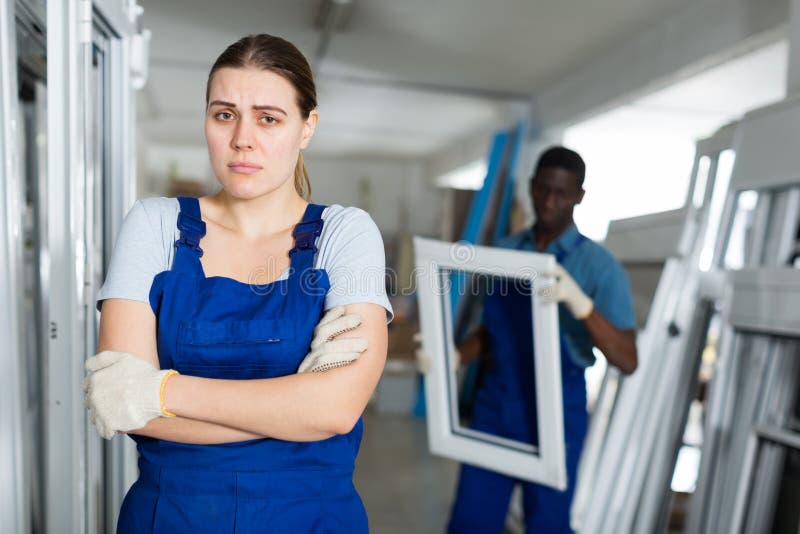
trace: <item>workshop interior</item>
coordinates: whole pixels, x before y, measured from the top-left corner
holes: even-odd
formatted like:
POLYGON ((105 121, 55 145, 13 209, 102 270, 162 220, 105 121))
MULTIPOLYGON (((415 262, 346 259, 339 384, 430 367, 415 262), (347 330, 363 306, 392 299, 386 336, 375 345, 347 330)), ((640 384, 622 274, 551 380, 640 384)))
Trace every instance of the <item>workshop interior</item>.
POLYGON ((316 86, 318 124, 303 154, 314 205, 355 207, 368 213, 381 235, 385 254, 384 294, 391 308, 385 366, 362 414, 363 432, 352 480, 374 534, 465 532, 578 532, 588 534, 795 534, 800 532, 800 0, 600 0, 596 2, 421 0, 0 0, 0 358, 0 534, 117 532, 123 500, 140 475, 138 443, 123 433, 101 438, 85 395, 86 361, 98 353, 101 311, 96 299, 109 274, 126 217, 140 199, 200 198, 220 192, 217 168, 210 163, 206 86, 214 61, 228 45, 247 35, 270 34, 292 42, 308 61, 316 86), (546 189, 565 174, 579 179, 574 193, 546 189))

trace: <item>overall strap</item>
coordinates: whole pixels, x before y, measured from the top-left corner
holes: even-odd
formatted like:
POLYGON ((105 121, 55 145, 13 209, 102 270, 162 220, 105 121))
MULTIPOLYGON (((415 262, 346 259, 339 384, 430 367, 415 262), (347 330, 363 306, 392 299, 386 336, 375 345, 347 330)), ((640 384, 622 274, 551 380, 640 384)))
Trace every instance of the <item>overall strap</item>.
POLYGON ((199 246, 199 242, 206 232, 206 224, 201 218, 198 198, 188 197, 178 197, 180 209, 177 221, 177 226, 180 231, 180 238, 175 242, 176 250, 176 256, 173 270, 177 270, 202 275, 202 268, 198 259, 203 255, 203 251, 199 246))
POLYGON ((318 205, 309 203, 302 218, 301 222, 296 225, 293 232, 293 236, 295 240, 294 246, 289 252, 291 264, 291 271, 292 275, 301 273, 304 271, 312 269, 315 255, 318 250, 316 246, 316 240, 321 234, 324 222, 321 216, 326 206, 318 205))

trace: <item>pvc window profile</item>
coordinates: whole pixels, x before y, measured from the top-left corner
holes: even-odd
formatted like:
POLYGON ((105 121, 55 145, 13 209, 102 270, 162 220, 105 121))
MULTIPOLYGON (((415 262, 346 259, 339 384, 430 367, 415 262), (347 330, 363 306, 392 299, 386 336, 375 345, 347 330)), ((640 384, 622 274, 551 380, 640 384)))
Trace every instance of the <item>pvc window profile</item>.
POLYGON ((538 483, 562 490, 567 487, 563 418, 558 311, 556 304, 546 304, 537 296, 540 289, 554 282, 540 273, 552 271, 556 263, 552 255, 445 242, 415 237, 414 244, 423 349, 432 356, 431 368, 425 379, 429 444, 432 453, 501 473, 519 479, 538 483), (539 447, 462 427, 459 421, 453 336, 451 288, 443 282, 450 272, 462 272, 528 281, 532 288, 531 305, 532 309, 535 380, 539 443, 539 447))

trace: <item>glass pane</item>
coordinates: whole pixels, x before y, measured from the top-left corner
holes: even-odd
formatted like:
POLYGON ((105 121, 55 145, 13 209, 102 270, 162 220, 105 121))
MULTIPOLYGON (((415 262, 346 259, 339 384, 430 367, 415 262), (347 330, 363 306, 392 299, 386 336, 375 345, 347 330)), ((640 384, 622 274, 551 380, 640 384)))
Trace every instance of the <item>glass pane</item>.
POLYGON ((533 289, 529 280, 525 280, 458 271, 445 271, 445 282, 460 296, 452 330, 455 334, 446 358, 450 381, 451 429, 455 434, 479 439, 525 452, 535 452, 538 445, 535 390, 532 302, 533 289))
POLYGON ((42 304, 44 300, 41 269, 44 229, 46 222, 43 200, 44 196, 46 151, 46 84, 45 38, 38 28, 18 20, 16 28, 17 58, 17 90, 19 110, 17 136, 21 179, 24 189, 24 209, 21 224, 24 269, 21 274, 24 291, 22 310, 23 351, 19 354, 20 368, 24 373, 24 421, 23 446, 25 450, 23 457, 24 483, 27 522, 32 533, 43 531, 44 485, 44 465, 45 453, 43 434, 44 408, 43 373, 45 361, 44 343, 45 337, 42 304))
POLYGON ((693 197, 693 205, 696 207, 700 207, 703 205, 705 196, 708 179, 708 175, 710 166, 710 160, 708 156, 702 156, 698 162, 697 177, 694 186, 693 197))
POLYGON ((708 223, 704 237, 704 243, 699 262, 699 268, 703 271, 709 271, 714 257, 714 251, 716 238, 720 223, 722 212, 735 159, 735 153, 731 148, 720 153, 717 166, 716 175, 714 181, 714 187, 708 213, 708 223))
POLYGON ((747 257, 747 250, 750 239, 757 204, 759 195, 756 191, 742 191, 737 197, 734 217, 724 259, 724 269, 741 269, 744 265, 744 258, 747 257))

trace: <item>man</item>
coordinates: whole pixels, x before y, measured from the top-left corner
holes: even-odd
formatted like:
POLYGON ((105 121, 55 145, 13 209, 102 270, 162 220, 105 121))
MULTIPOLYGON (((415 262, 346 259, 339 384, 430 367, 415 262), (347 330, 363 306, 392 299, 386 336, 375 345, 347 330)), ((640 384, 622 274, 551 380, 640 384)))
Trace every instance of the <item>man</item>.
MULTIPOLYGON (((564 492, 527 482, 522 483, 526 530, 530 533, 570 532, 569 513, 575 486, 579 458, 587 428, 586 396, 584 369, 594 363, 593 345, 602 350, 609 363, 628 375, 636 369, 635 320, 627 277, 619 263, 603 248, 578 232, 573 219, 573 208, 582 201, 585 164, 577 152, 561 147, 551 147, 540 156, 530 183, 531 197, 536 217, 534 226, 500 241, 499 247, 548 253, 557 256, 556 284, 544 298, 559 303, 565 439, 568 487, 564 492)), ((467 363, 487 352, 491 354, 491 362, 476 391, 472 419, 472 428, 517 440, 538 443, 535 402, 530 293, 518 290, 492 292, 485 301, 482 326, 459 347, 461 363, 467 363)), ((449 527, 449 533, 502 533, 515 479, 469 465, 463 465, 449 527)))

